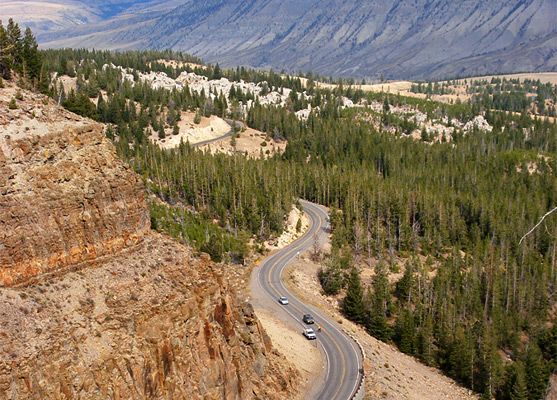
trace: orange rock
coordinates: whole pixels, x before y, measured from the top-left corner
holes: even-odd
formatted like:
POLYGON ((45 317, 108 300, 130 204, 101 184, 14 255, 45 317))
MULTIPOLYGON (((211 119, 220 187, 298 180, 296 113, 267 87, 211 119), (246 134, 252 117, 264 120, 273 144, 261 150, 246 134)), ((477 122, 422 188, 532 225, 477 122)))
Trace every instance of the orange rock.
MULTIPOLYGON (((221 398, 232 400, 262 398, 286 400, 293 397, 298 376, 285 360, 267 349, 270 344, 251 306, 238 303, 237 297, 228 287, 227 268, 216 267, 207 254, 195 260, 191 249, 165 236, 150 231, 150 220, 141 178, 117 158, 112 144, 105 139, 100 124, 40 136, 31 136, 15 141, 5 141, 0 148, 0 324, 0 398, 43 399, 49 398, 82 399, 188 399, 221 398), (16 160, 6 155, 18 148, 16 160)), ((58 108, 60 116, 75 117, 58 108)))
POLYGON ((11 159, 7 159, 1 151, 0 162, 6 163, 7 171, 13 179, 0 178, 0 192, 2 203, 0 210, 0 230, 5 251, 0 252, 0 286, 22 284, 42 273, 49 273, 67 268, 86 260, 92 260, 99 256, 113 254, 127 247, 137 244, 149 229, 150 222, 143 186, 139 177, 115 157, 114 146, 104 137, 102 125, 92 125, 79 129, 72 129, 39 137, 31 137, 7 143, 11 146, 11 159), (31 187, 47 188, 46 192, 42 190, 30 190, 31 187), (86 186, 82 185, 82 178, 90 183, 86 186), (28 160, 23 166, 24 154, 28 160))

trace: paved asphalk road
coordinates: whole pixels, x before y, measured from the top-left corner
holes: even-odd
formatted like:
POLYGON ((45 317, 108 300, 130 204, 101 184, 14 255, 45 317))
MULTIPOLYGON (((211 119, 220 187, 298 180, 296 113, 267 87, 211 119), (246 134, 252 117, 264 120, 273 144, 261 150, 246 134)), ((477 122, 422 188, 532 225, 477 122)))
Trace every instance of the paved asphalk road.
POLYGON ((301 201, 304 210, 311 220, 310 227, 303 237, 277 253, 267 258, 261 263, 257 277, 259 284, 265 293, 274 300, 274 310, 281 308, 290 314, 289 325, 301 334, 303 328, 311 327, 316 331, 317 341, 326 355, 327 369, 325 380, 315 382, 321 387, 310 391, 317 394, 314 399, 323 400, 349 400, 356 390, 359 382, 362 362, 360 352, 353 340, 337 329, 338 324, 316 308, 306 304, 287 291, 281 279, 282 272, 287 265, 297 257, 312 248, 316 235, 323 242, 329 228, 327 214, 322 207, 305 201, 301 201), (307 325, 302 322, 302 316, 308 313, 315 318, 315 324, 307 325), (278 299, 281 295, 288 298, 289 304, 284 306, 279 304, 278 299), (318 324, 322 324, 322 330, 318 331, 318 324))
POLYGON ((209 144, 223 140, 232 136, 234 132, 234 127, 235 125, 242 129, 243 125, 241 122, 229 120, 230 119, 225 119, 225 123, 226 121, 231 127, 230 131, 228 131, 225 135, 221 136, 211 139, 191 144, 189 145, 192 147, 200 147, 204 145, 209 144))

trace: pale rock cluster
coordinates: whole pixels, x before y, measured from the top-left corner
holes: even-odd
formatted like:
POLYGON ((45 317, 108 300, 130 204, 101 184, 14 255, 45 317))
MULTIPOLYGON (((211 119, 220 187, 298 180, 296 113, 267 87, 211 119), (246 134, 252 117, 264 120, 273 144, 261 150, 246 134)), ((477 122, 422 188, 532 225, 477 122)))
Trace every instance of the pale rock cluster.
MULTIPOLYGON (((272 90, 262 96, 263 85, 245 81, 231 82, 226 78, 212 79, 189 72, 182 72, 178 78, 173 79, 163 72, 156 72, 144 73, 138 72, 139 79, 144 82, 149 82, 154 89, 163 88, 170 90, 176 88, 180 90, 186 87, 197 93, 202 93, 213 100, 222 93, 230 104, 230 92, 232 88, 245 94, 252 93, 261 105, 285 106, 292 90, 284 87, 280 91, 272 90)), ((417 125, 420 130, 424 129, 438 139, 444 136, 449 138, 457 127, 465 133, 469 133, 474 129, 491 132, 493 128, 482 115, 478 115, 472 120, 465 123, 455 119, 449 121, 447 117, 443 117, 438 120, 429 120, 427 115, 408 105, 397 106, 391 104, 389 113, 409 116, 417 125)), ((366 106, 379 113, 383 113, 383 106, 381 102, 374 101, 368 104, 366 100, 355 103, 350 99, 344 96, 339 99, 342 108, 362 107, 366 106)), ((299 119, 306 120, 313 111, 320 107, 313 108, 309 103, 307 107, 294 113, 299 119)), ((123 80, 128 80, 133 83, 135 79, 130 70, 111 64, 110 67, 117 68, 122 72, 123 80)), ((240 113, 245 116, 248 110, 253 104, 253 100, 249 100, 244 104, 240 104, 240 113)), ((297 94, 310 103, 312 97, 305 92, 297 94)), ((102 68, 106 68, 110 65, 106 64, 102 68)))
POLYGON ((436 123, 428 125, 424 126, 427 133, 435 136, 436 138, 440 138, 444 135, 446 138, 450 138, 453 133, 455 129, 454 127, 449 127, 442 124, 436 123))
POLYGON ((485 119, 482 115, 476 115, 473 120, 469 121, 464 125, 463 130, 463 131, 468 132, 472 131, 475 127, 476 128, 481 131, 486 131, 490 132, 494 129, 493 128, 485 119))
POLYGON ((121 66, 117 66, 112 63, 110 64, 104 64, 102 68, 104 70, 103 71, 110 67, 111 68, 120 70, 122 75, 122 83, 126 81, 126 80, 132 82, 130 83, 134 83, 135 79, 133 75, 129 72, 132 72, 130 68, 126 69, 121 66))

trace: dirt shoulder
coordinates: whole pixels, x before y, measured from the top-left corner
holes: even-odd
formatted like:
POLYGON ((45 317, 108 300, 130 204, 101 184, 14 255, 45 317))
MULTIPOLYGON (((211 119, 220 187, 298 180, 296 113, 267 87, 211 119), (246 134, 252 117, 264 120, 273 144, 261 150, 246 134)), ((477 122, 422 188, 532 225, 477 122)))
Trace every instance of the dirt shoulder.
POLYGON ((345 319, 339 312, 339 299, 323 296, 317 277, 320 266, 312 262, 305 254, 298 263, 292 265, 285 270, 285 279, 287 287, 300 298, 315 306, 320 308, 341 324, 346 332, 358 339, 365 352, 364 368, 366 376, 366 400, 383 399, 424 400, 459 399, 478 399, 479 397, 433 368, 428 367, 417 360, 400 352, 393 346, 382 342, 367 334, 364 329, 345 319))
POLYGON ((326 376, 326 368, 324 355, 316 341, 310 341, 304 338, 301 332, 288 326, 292 323, 292 318, 285 310, 275 309, 276 299, 271 299, 263 290, 258 282, 259 267, 255 267, 252 272, 249 301, 253 305, 255 312, 263 327, 271 339, 272 346, 280 355, 284 356, 289 363, 295 367, 301 377, 301 384, 295 399, 313 398, 318 393, 314 393, 315 389, 321 387, 316 381, 323 382, 326 376))
POLYGON ((234 141, 230 138, 222 140, 199 147, 209 151, 213 154, 215 153, 236 154, 242 154, 250 158, 269 157, 278 152, 284 152, 287 142, 285 141, 279 143, 267 137, 266 133, 249 128, 246 128, 245 130, 238 132, 234 141))
MULTIPOLYGON (((270 338, 274 349, 296 368, 302 379, 297 395, 295 399, 313 398, 318 394, 313 391, 321 386, 315 381, 324 381, 326 374, 324 354, 316 341, 309 341, 302 336, 301 331, 291 328, 292 317, 284 310, 277 311, 276 300, 267 296, 258 283, 258 274, 259 270, 258 263, 256 262, 251 274, 251 285, 245 289, 249 294, 247 299, 253 305, 260 322, 270 338)), ((265 244, 266 248, 271 251, 268 256, 290 244, 302 236, 309 226, 309 219, 294 206, 287 219, 284 233, 279 237, 265 244), (301 218, 301 229, 297 232, 296 227, 299 218, 301 218)))
POLYGON ((296 399, 302 399, 312 397, 308 395, 316 381, 324 370, 323 363, 323 358, 316 341, 309 341, 299 332, 292 329, 280 319, 275 317, 261 309, 256 308, 256 314, 265 331, 271 339, 272 344, 279 354, 285 357, 288 362, 295 367, 302 378, 302 383, 299 389, 296 399))
POLYGON ((172 128, 165 129, 166 137, 162 139, 159 138, 157 132, 152 132, 150 139, 164 149, 171 149, 179 146, 181 141, 193 144, 220 137, 228 133, 231 129, 229 124, 221 118, 213 115, 208 118, 202 116, 199 123, 195 124, 195 113, 188 111, 181 111, 181 119, 178 123, 179 133, 173 136, 172 128))

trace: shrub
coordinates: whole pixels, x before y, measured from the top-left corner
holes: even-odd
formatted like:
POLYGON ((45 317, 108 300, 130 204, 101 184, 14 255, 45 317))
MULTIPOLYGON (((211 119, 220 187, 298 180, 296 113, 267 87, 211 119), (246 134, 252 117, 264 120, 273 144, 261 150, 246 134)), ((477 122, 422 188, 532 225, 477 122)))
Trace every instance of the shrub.
POLYGON ((194 122, 195 124, 199 124, 201 121, 201 116, 198 110, 195 115, 193 123, 194 122))

